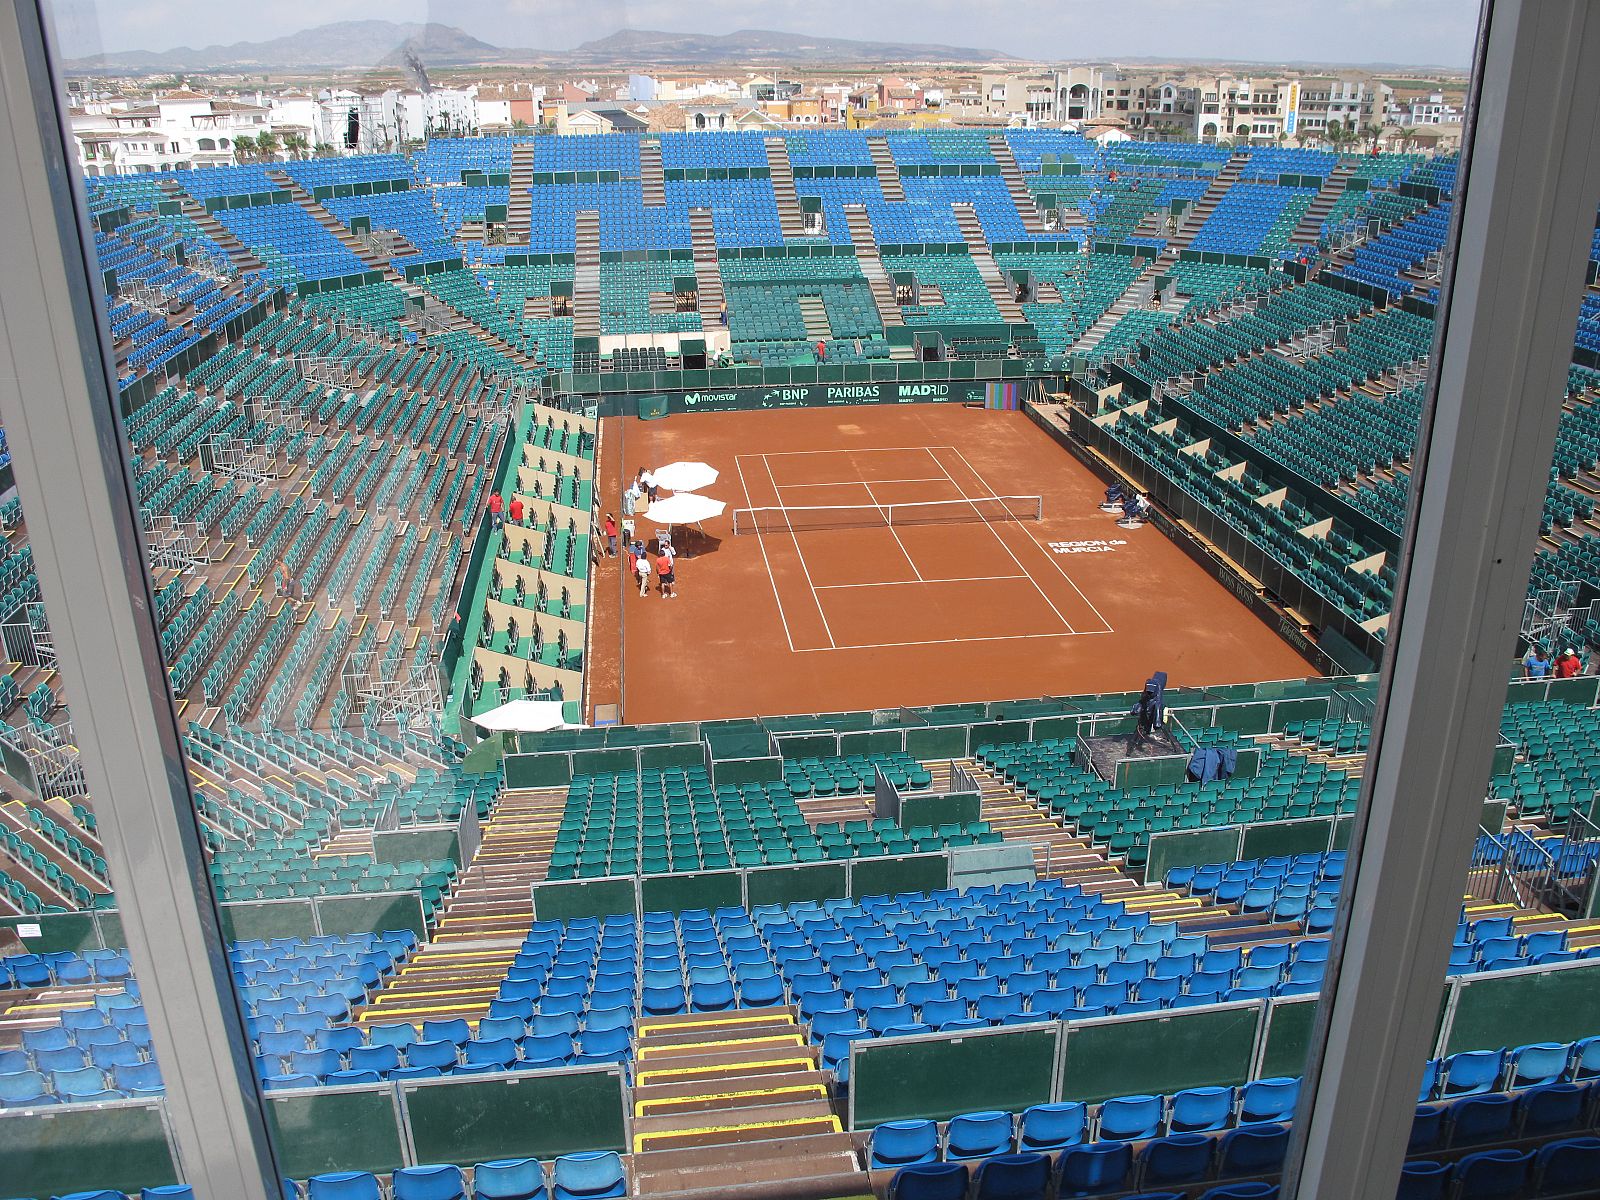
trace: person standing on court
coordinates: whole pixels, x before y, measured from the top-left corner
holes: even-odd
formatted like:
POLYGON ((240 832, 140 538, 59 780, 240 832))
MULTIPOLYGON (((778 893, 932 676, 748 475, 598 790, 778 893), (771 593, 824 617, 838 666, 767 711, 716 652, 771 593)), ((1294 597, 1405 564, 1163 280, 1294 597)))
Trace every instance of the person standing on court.
POLYGON ((617 553, 618 524, 613 514, 607 513, 604 518, 603 529, 606 539, 607 551, 607 557, 615 557, 617 553))
POLYGON ((636 515, 639 501, 644 497, 642 491, 636 479, 624 491, 621 501, 621 514, 625 520, 636 515))
POLYGON ((675 587, 675 565, 674 558, 664 551, 657 558, 655 566, 662 598, 676 598, 675 587))
POLYGON ((635 541, 631 547, 631 552, 634 572, 639 586, 639 595, 643 597, 647 596, 651 574, 651 566, 643 541, 635 541))
POLYGON ((638 482, 643 489, 650 504, 654 504, 658 497, 659 489, 654 476, 648 469, 641 468, 638 482))

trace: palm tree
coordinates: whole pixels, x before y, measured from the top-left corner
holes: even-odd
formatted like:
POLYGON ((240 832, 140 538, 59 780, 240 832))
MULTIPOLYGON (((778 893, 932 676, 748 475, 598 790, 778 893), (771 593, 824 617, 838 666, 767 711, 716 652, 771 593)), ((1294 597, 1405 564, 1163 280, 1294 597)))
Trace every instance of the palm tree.
POLYGON ((284 134, 282 141, 283 147, 293 158, 298 159, 306 157, 308 149, 307 139, 303 134, 296 132, 289 132, 284 134))
POLYGON ((1361 129, 1361 133, 1368 143, 1370 149, 1376 150, 1384 131, 1381 125, 1369 123, 1361 129))
POLYGON ((252 136, 247 134, 235 136, 234 143, 235 158, 240 162, 249 161, 257 155, 258 145, 256 139, 252 136))
POLYGON ((279 147, 279 141, 275 134, 269 131, 264 131, 256 137, 256 147, 258 156, 266 160, 276 160, 279 147))

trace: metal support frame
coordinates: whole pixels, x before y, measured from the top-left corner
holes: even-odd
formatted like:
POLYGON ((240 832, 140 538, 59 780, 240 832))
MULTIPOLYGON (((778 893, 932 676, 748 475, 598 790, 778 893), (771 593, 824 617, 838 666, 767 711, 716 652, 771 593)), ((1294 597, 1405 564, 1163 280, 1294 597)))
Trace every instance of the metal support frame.
POLYGON ((1467 141, 1432 362, 1437 364, 1416 457, 1414 509, 1402 558, 1391 640, 1347 879, 1286 1173, 1284 1195, 1307 1200, 1391 1195, 1404 1157, 1423 1064, 1432 1049, 1446 965, 1506 690, 1559 415, 1600 184, 1600 111, 1584 100, 1600 87, 1600 9, 1585 0, 1493 0, 1482 17, 1467 141))
POLYGON ((165 1104, 185 1180, 202 1196, 263 1200, 280 1195, 240 1004, 232 983, 215 897, 211 894, 174 706, 167 690, 134 492, 106 347, 110 344, 105 315, 91 282, 97 273, 76 161, 69 153, 47 47, 52 39, 37 0, 0 3, 0 209, 10 217, 0 228, 0 411, 7 426, 37 570, 56 628, 69 632, 58 647, 86 780, 92 793, 129 949, 166 1086, 165 1104))

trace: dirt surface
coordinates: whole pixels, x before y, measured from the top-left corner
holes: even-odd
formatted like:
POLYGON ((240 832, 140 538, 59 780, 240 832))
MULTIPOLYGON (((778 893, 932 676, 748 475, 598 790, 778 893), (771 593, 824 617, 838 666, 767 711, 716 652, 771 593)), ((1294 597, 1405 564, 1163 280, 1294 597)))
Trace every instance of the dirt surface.
MULTIPOLYGON (((678 530, 677 599, 638 595, 619 559, 602 564, 592 593, 590 703, 619 703, 629 723, 848 710, 1131 689, 1159 668, 1175 687, 1303 677, 1310 666, 1187 555, 1151 527, 1124 531, 1101 509, 1102 483, 1023 414, 929 405, 682 415, 648 423, 628 416, 603 422, 600 510, 617 512, 622 485, 638 468, 682 460, 708 462, 722 473, 706 494, 727 502, 730 512, 698 531, 678 530), (767 510, 745 522, 763 531, 734 536, 733 508, 767 510), (1040 496, 1043 519, 1031 520, 1032 504, 1016 497, 1040 496)), ((639 533, 652 536, 658 526, 640 518, 639 533)))

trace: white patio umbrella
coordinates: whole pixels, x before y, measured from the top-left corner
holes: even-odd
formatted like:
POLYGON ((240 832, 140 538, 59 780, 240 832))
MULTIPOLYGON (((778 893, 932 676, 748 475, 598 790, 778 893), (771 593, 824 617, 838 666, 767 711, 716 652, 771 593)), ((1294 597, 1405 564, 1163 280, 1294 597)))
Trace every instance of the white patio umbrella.
POLYGON ((719 476, 718 470, 705 463, 680 461, 668 464, 655 470, 653 475, 658 487, 674 492, 697 492, 712 485, 719 476))
POLYGON ((563 702, 555 700, 516 699, 469 719, 475 724, 490 731, 506 731, 536 733, 568 728, 578 728, 567 723, 563 716, 563 702))
POLYGON ((696 524, 722 515, 726 507, 724 502, 690 492, 680 492, 651 504, 644 514, 646 519, 668 525, 696 524))

